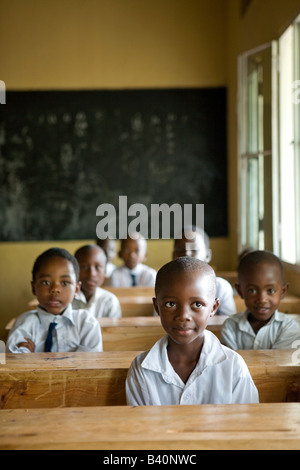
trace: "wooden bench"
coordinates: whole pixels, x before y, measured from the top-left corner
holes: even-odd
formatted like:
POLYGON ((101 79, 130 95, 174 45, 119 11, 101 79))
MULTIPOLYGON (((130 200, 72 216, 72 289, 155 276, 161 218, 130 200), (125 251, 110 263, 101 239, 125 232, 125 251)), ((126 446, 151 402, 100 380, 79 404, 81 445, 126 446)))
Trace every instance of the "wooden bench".
MULTIPOLYGON (((138 351, 112 351, 100 353, 48 353, 6 354, 6 364, 0 364, 0 408, 25 408, 91 406, 123 405, 126 403, 124 386, 128 368, 138 351)), ((261 402, 273 402, 300 401, 300 364, 296 365, 292 363, 292 354, 297 350, 260 350, 256 351, 240 351, 241 356, 245 359, 253 379, 258 389, 261 402)))
MULTIPOLYGON (((103 407, 27 410, 0 410, 0 449, 18 450, 44 450, 48 449, 73 450, 153 450, 173 450, 172 455, 181 455, 175 450, 191 450, 186 456, 198 455, 196 450, 239 450, 293 450, 300 449, 300 403, 274 404, 168 406, 112 407, 103 407)), ((136 453, 128 454, 137 457, 137 464, 142 459, 147 460, 151 452, 140 454, 136 453)), ((103 455, 97 453, 97 464, 105 464, 103 455)), ((199 463, 199 456, 187 462, 191 464, 199 463)), ((121 455, 106 452, 105 456, 113 457, 121 455)))

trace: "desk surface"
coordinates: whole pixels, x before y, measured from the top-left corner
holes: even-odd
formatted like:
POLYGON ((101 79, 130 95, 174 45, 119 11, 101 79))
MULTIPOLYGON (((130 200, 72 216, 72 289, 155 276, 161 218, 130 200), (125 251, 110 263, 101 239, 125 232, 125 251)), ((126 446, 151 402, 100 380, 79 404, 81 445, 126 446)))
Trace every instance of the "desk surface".
POLYGON ((300 449, 300 402, 279 404, 175 406, 147 407, 98 407, 82 408, 7 410, 0 410, 0 449, 118 449, 139 450, 162 449, 166 450, 205 449, 300 449))

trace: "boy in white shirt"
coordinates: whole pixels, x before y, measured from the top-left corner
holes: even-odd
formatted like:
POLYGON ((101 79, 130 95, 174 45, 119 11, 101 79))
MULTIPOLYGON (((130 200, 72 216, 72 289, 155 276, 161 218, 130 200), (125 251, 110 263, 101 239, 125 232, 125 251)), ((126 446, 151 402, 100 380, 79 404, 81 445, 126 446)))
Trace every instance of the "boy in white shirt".
POLYGON ((116 249, 116 241, 112 239, 108 238, 104 239, 97 239, 97 243, 96 241, 97 246, 98 246, 104 250, 107 259, 106 266, 106 270, 105 275, 106 283, 117 266, 111 262, 113 261, 116 256, 117 252, 116 249))
POLYGON ((181 257, 165 265, 158 271, 155 287, 154 307, 160 316, 162 325, 168 335, 157 341, 151 350, 136 356, 129 370, 126 381, 127 405, 156 405, 254 403, 258 403, 258 393, 245 362, 237 353, 222 345, 216 337, 206 329, 209 318, 215 314, 219 304, 216 294, 215 272, 207 263, 191 257, 181 257))
POLYGON ((79 276, 79 267, 76 259, 66 250, 59 248, 52 248, 39 255, 34 264, 32 274, 32 292, 37 297, 39 304, 36 309, 22 314, 17 319, 9 335, 6 347, 7 352, 19 353, 40 352, 102 351, 102 338, 99 322, 84 310, 73 310, 71 303, 75 294, 80 289, 79 276))
MULTIPOLYGON (((208 263, 211 261, 212 255, 211 249, 209 247, 209 238, 205 231, 200 230, 196 227, 193 227, 185 230, 180 238, 174 240, 173 259, 184 256, 190 256, 199 259, 208 263), (188 238, 184 235, 188 235, 188 238)), ((236 307, 234 299, 234 293, 231 284, 225 279, 220 277, 216 277, 216 295, 219 299, 220 305, 215 315, 231 315, 236 313, 236 307)))
POLYGON ((86 309, 96 318, 106 317, 117 318, 121 317, 121 308, 119 300, 113 293, 101 288, 105 278, 106 268, 106 256, 103 249, 96 245, 86 245, 79 248, 75 253, 75 258, 77 259, 80 269, 79 278, 81 285, 80 291, 76 293, 72 304, 74 309, 86 309))
POLYGON ((233 315, 224 322, 221 332, 222 343, 235 350, 254 349, 290 349, 294 340, 300 340, 300 328, 298 324, 284 313, 277 312, 281 300, 287 292, 288 286, 284 281, 283 266, 279 258, 269 251, 258 251, 250 251, 240 261, 238 269, 239 284, 235 286, 238 293, 244 300, 247 308, 245 312, 233 315))
POLYGON ((146 240, 139 234, 132 234, 133 238, 129 237, 126 239, 121 240, 121 247, 119 253, 119 257, 124 260, 124 265, 115 269, 112 274, 110 280, 109 285, 115 287, 150 286, 148 287, 153 287, 155 283, 156 271, 152 268, 144 264, 147 254, 147 247, 146 240))

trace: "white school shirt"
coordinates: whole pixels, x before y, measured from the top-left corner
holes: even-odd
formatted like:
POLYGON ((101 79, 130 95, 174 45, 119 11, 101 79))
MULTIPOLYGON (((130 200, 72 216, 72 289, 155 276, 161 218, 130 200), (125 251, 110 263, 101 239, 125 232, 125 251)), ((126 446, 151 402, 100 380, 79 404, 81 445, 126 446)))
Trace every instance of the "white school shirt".
POLYGON ((52 352, 94 351, 99 352, 103 351, 101 329, 98 321, 85 310, 73 310, 70 304, 65 310, 62 315, 54 315, 45 311, 39 306, 34 310, 26 312, 18 317, 9 335, 6 346, 6 351, 14 353, 27 353, 31 351, 24 347, 16 347, 20 342, 24 342, 26 337, 32 340, 35 345, 35 352, 44 352, 46 338, 48 333, 49 325, 54 321, 57 325, 54 330, 52 352))
POLYGON ((155 283, 156 275, 156 271, 152 268, 146 265, 140 263, 131 270, 125 266, 117 267, 113 272, 110 278, 109 285, 113 287, 132 287, 132 279, 131 274, 136 275, 136 286, 145 286, 154 287, 155 283))
POLYGON ((165 336, 155 343, 151 350, 138 355, 134 360, 128 372, 126 382, 126 390, 127 404, 132 406, 145 405, 178 405, 211 404, 259 403, 258 393, 245 362, 239 354, 222 345, 216 337, 209 330, 204 331, 204 342, 198 363, 185 384, 175 371, 169 361, 167 352, 168 336, 165 336))
POLYGON ((263 349, 292 349, 292 343, 296 340, 300 340, 300 325, 283 313, 276 311, 267 324, 262 327, 256 334, 248 321, 249 310, 244 312, 238 313, 225 320, 221 330, 221 342, 234 350, 263 349))
POLYGON ((87 302, 85 295, 81 290, 78 294, 75 294, 75 298, 73 300, 72 305, 74 309, 83 309, 87 310, 96 318, 106 317, 117 318, 121 318, 121 308, 120 303, 116 295, 104 289, 97 287, 92 297, 87 302))
POLYGON ((216 296, 220 301, 220 305, 216 313, 218 315, 231 315, 236 313, 236 305, 234 300, 233 289, 230 283, 225 279, 220 277, 216 277, 216 296))

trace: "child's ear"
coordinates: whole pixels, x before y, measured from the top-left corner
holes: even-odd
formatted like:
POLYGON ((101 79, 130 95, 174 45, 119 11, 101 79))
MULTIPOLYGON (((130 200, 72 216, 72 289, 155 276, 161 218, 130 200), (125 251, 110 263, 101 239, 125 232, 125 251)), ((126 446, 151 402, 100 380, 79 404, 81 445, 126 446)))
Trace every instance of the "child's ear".
POLYGON ((160 315, 157 303, 157 299, 154 297, 153 296, 152 300, 154 308, 157 314, 160 316, 160 315))
POLYGON ((81 286, 82 285, 81 281, 79 281, 76 283, 75 294, 78 294, 80 292, 81 286))
POLYGON ((210 317, 214 316, 216 313, 220 305, 220 303, 219 298, 216 298, 214 303, 212 313, 211 311, 210 317))
POLYGON ((235 283, 235 288, 238 293, 242 299, 244 298, 242 292, 240 285, 237 283, 235 283))
POLYGON ((288 282, 287 284, 286 282, 282 287, 281 294, 280 298, 282 299, 284 297, 288 290, 289 286, 288 282))
POLYGON ((35 286, 35 282, 33 281, 31 281, 31 288, 33 295, 36 295, 35 286))

